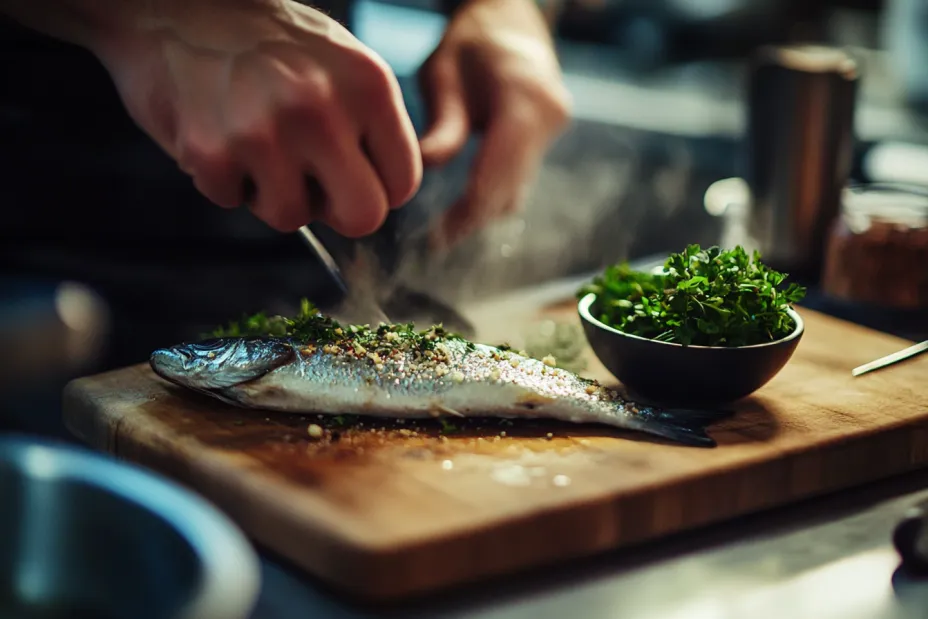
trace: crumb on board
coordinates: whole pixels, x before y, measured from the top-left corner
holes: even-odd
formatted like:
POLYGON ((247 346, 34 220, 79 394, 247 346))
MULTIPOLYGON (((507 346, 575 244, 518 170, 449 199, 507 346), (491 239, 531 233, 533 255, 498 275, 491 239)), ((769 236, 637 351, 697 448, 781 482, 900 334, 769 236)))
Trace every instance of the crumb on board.
POLYGON ((314 439, 318 439, 322 437, 324 433, 323 429, 320 425, 316 424, 310 424, 308 427, 308 433, 310 437, 314 439))

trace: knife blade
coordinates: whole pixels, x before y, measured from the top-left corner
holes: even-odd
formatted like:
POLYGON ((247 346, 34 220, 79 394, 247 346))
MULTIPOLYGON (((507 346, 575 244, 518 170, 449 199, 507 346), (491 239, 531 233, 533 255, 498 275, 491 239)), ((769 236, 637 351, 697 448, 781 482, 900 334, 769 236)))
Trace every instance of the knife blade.
POLYGON ((853 369, 851 373, 855 377, 896 363, 911 358, 928 351, 928 340, 922 342, 865 364, 853 369))
POLYGON ((328 271, 344 295, 348 296, 348 288, 341 271, 338 265, 332 256, 315 235, 306 225, 299 228, 298 232, 303 240, 320 260, 328 271))
POLYGON ((376 300, 372 287, 367 284, 376 276, 369 271, 373 266, 370 260, 358 259, 351 265, 347 265, 351 281, 350 285, 342 270, 331 254, 308 227, 304 225, 297 230, 301 238, 327 270, 342 293, 336 307, 326 309, 326 312, 341 322, 348 324, 369 324, 390 323, 389 319, 376 300))

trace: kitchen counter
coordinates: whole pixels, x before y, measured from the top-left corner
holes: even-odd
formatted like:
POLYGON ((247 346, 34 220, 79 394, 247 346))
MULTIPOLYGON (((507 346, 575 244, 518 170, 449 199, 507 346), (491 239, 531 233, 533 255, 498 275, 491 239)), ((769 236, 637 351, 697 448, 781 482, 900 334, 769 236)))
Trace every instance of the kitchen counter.
POLYGON ((912 503, 928 497, 928 473, 920 473, 702 530, 639 548, 624 550, 601 558, 549 568, 533 574, 474 587, 457 593, 445 593, 415 605, 380 612, 355 608, 327 594, 271 557, 262 557, 264 587, 254 617, 259 619, 413 617, 440 619, 561 619, 565 617, 644 619, 782 619, 787 616, 796 619, 923 619, 928 611, 928 583, 917 582, 897 571, 898 559, 890 543, 892 528, 912 503))

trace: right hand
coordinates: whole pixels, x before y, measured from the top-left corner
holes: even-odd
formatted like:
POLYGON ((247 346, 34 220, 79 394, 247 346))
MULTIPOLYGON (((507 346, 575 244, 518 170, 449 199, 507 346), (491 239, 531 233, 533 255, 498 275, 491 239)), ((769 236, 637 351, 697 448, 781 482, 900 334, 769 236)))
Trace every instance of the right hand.
POLYGON ((197 189, 215 204, 232 209, 247 199, 242 189, 249 180, 257 188, 251 207, 255 214, 274 229, 288 232, 317 219, 349 238, 367 235, 380 227, 389 209, 401 206, 413 196, 421 183, 422 165, 418 143, 395 76, 387 64, 338 23, 318 11, 290 0, 162 2, 162 13, 134 19, 114 31, 94 50, 108 69, 132 118, 191 176, 197 189), (316 179, 324 192, 324 204, 309 198, 305 176, 316 179))

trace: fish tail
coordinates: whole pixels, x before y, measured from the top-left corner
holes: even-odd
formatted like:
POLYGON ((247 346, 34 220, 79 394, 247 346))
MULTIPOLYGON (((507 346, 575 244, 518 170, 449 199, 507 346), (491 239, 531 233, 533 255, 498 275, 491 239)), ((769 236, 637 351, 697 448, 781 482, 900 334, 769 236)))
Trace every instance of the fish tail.
POLYGON ((706 433, 707 426, 733 415, 733 411, 723 410, 654 409, 654 416, 648 418, 641 428, 642 431, 686 445, 692 446, 715 447, 718 443, 706 433))

